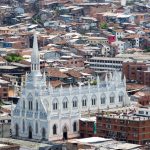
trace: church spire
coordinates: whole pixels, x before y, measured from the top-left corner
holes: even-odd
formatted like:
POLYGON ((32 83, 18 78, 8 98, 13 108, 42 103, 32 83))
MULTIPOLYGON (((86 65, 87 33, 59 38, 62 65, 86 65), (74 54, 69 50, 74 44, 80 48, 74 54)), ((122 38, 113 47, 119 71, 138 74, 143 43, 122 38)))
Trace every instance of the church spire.
POLYGON ((34 33, 33 46, 33 48, 31 56, 31 71, 40 71, 40 60, 38 48, 38 44, 37 37, 36 33, 34 33))

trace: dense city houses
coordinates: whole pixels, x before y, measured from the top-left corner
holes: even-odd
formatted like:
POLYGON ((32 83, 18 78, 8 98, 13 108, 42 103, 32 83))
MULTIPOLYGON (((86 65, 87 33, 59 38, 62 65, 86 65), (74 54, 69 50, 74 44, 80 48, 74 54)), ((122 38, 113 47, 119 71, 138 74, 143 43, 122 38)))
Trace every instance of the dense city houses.
POLYGON ((149 0, 78 0, 71 1, 67 0, 0 0, 0 104, 0 149, 4 149, 9 147, 12 149, 26 148, 31 149, 88 149, 150 149, 149 143, 150 139, 149 129, 150 123, 149 111, 150 97, 150 4, 149 0))

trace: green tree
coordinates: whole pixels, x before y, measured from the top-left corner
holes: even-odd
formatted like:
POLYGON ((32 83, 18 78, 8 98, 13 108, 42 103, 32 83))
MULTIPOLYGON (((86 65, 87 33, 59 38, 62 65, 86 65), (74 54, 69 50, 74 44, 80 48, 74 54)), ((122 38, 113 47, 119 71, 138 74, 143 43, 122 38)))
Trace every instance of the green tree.
POLYGON ((97 85, 97 81, 95 80, 94 79, 91 83, 91 85, 97 85))
POLYGON ((23 58, 23 57, 18 54, 9 54, 4 58, 9 62, 18 62, 24 59, 23 58))
POLYGON ((104 22, 103 21, 100 25, 100 28, 103 29, 108 29, 108 24, 104 22))

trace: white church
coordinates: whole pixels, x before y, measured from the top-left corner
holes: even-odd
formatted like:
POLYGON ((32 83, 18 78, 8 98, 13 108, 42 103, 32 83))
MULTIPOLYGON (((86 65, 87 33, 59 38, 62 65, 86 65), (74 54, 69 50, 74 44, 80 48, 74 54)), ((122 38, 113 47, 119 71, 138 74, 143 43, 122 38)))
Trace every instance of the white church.
POLYGON ((45 73, 41 74, 40 69, 40 59, 38 49, 37 36, 35 33, 34 38, 33 49, 31 57, 31 73, 27 74, 26 75, 25 85, 22 85, 21 90, 21 94, 20 99, 15 107, 12 105, 12 120, 11 122, 12 136, 18 138, 30 139, 39 140, 46 140, 50 141, 54 140, 58 140, 77 137, 79 136, 78 129, 79 131, 78 123, 81 115, 90 112, 95 113, 99 110, 102 110, 111 108, 115 108, 129 105, 130 101, 127 95, 126 90, 126 80, 121 78, 121 73, 114 72, 113 76, 109 74, 110 77, 106 76, 104 81, 100 81, 99 77, 97 77, 97 85, 91 85, 75 87, 70 86, 69 88, 59 87, 61 88, 53 88, 50 84, 46 86, 46 78, 45 73))

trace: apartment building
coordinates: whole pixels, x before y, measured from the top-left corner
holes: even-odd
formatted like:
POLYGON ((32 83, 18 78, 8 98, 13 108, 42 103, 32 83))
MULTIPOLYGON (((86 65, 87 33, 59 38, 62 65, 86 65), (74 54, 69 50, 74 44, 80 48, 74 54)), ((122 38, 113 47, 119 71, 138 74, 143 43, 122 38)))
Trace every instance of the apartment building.
POLYGON ((83 138, 91 137, 96 136, 96 117, 89 117, 87 118, 80 118, 79 123, 79 127, 80 137, 83 138))
POLYGON ((142 114, 138 114, 130 112, 131 113, 110 114, 112 115, 107 114, 103 115, 97 115, 97 135, 101 137, 109 138, 113 138, 120 141, 125 141, 131 143, 138 144, 142 144, 142 145, 147 143, 150 142, 150 133, 149 135, 150 129, 150 117, 142 114))
POLYGON ((89 59, 87 63, 88 63, 90 68, 95 70, 96 72, 109 71, 118 70, 118 71, 122 70, 123 59, 122 58, 118 58, 104 57, 93 57, 89 59))
POLYGON ((88 37, 88 39, 87 39, 89 44, 95 45, 102 44, 107 44, 108 43, 108 39, 104 37, 88 37))
POLYGON ((125 75, 127 80, 134 80, 142 84, 150 86, 150 64, 149 62, 139 61, 125 61, 127 62, 123 62, 123 72, 125 75))

